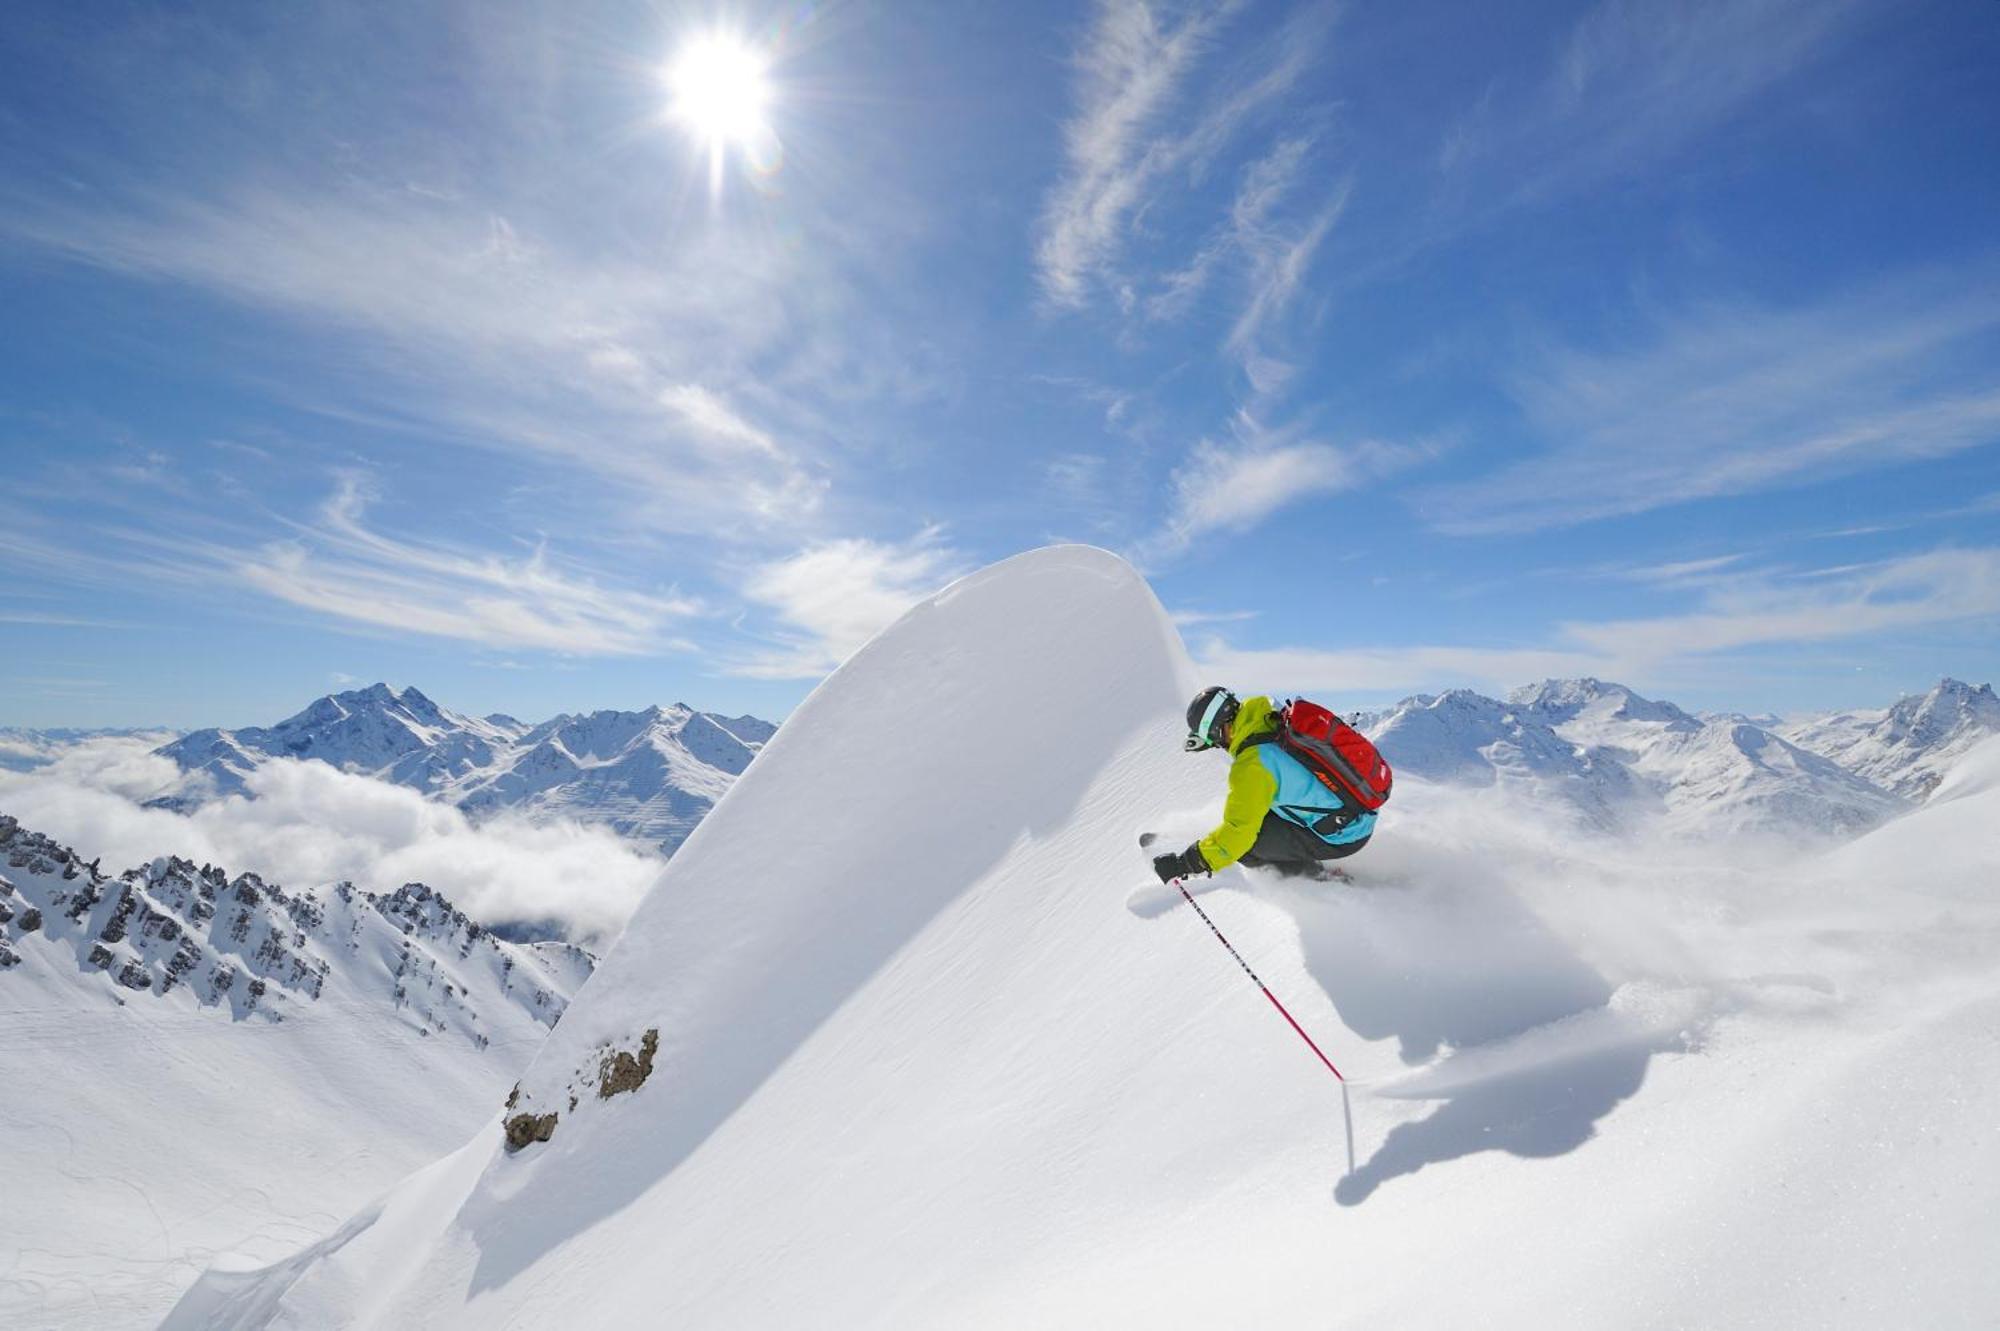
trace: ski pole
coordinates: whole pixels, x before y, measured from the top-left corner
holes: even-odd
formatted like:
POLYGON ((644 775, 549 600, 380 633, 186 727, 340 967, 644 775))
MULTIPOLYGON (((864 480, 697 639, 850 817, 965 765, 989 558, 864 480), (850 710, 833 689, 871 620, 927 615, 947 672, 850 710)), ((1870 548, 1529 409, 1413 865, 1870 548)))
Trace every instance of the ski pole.
POLYGON ((1226 938, 1187 889, 1183 878, 1174 878, 1173 883, 1238 964, 1320 1060, 1345 1087, 1345 1078, 1226 938))

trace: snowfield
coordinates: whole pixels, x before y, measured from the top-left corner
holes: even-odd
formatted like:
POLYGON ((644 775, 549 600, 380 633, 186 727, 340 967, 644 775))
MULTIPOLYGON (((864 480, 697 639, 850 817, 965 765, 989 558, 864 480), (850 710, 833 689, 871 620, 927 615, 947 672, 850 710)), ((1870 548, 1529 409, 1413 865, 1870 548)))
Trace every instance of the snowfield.
POLYGON ((1706 1326, 1991 1326, 2000 1303, 2000 898, 2000 740, 1965 753, 1928 803, 1838 850, 1747 868, 1728 841, 1592 837, 1516 790, 1403 781, 1349 887, 1295 887, 1228 871, 1202 904, 1355 1084, 1344 1094, 1186 908, 1136 913, 1126 899, 1148 876, 1135 834, 1199 832, 1221 801, 1222 760, 1179 752, 1184 700, 1202 683, 1144 580, 1113 555, 1069 546, 1020 556, 953 585, 878 637, 817 689, 687 841, 527 1069, 518 1095, 457 1149, 291 1256, 219 1254, 167 1326, 1207 1327, 1706 1326))
POLYGON ((336 1227, 341 1216, 472 1130, 522 1067, 591 968, 591 955, 566 943, 501 941, 421 883, 376 895, 342 884, 315 894, 164 856, 116 877, 0 814, 0 1117, 10 1133, 0 1220, 0 1327, 152 1326, 219 1250, 272 1259, 336 1227))

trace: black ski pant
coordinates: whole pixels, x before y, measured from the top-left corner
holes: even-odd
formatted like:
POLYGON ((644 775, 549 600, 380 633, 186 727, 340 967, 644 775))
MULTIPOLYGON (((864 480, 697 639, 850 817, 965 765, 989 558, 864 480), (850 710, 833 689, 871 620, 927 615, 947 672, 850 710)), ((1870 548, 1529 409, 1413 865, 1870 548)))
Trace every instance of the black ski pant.
POLYGON ((1354 854, 1367 844, 1367 837, 1341 844, 1330 844, 1314 833, 1273 813, 1266 814, 1253 847, 1238 860, 1247 867, 1271 869, 1286 877, 1312 874, 1318 862, 1343 858, 1354 854))

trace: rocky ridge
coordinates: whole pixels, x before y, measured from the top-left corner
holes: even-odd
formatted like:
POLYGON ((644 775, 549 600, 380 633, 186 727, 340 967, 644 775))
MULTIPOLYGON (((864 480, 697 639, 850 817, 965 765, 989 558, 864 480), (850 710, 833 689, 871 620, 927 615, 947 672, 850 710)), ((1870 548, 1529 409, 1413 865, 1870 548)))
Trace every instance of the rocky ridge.
POLYGON ((0 814, 0 975, 23 965, 72 975, 123 1002, 140 995, 224 1011, 233 1019, 280 1022, 326 998, 383 1005, 425 1034, 454 1035, 483 1048, 503 1029, 516 1029, 524 1016, 542 1028, 552 1026, 595 964, 591 954, 566 942, 511 943, 498 938, 423 883, 409 883, 383 895, 340 882, 323 892, 287 890, 250 872, 231 876, 221 867, 165 856, 113 877, 60 844, 0 814))

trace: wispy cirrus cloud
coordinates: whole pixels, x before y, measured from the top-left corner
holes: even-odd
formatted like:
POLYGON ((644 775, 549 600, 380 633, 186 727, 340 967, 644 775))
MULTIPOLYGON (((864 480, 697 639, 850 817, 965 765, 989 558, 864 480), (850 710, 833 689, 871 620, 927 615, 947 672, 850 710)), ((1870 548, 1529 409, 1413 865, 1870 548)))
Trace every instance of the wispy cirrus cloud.
MULTIPOLYGON (((1145 300, 1183 301, 1205 278, 1202 246, 1193 257, 1156 262, 1147 273, 1127 277, 1121 269, 1136 218, 1156 206, 1175 182, 1199 179, 1228 145, 1296 88, 1317 54, 1333 12, 1327 5, 1305 6, 1215 86, 1190 92, 1197 70, 1218 45, 1218 38, 1244 6, 1241 0, 1188 5, 1164 21, 1161 7, 1142 0, 1099 0, 1094 22, 1072 58, 1077 70, 1076 113, 1065 126, 1065 170, 1044 204, 1034 256, 1044 299, 1057 308, 1078 310, 1106 291, 1127 309, 1145 300)), ((1257 181, 1246 181, 1244 199, 1255 197, 1257 181)))
POLYGON ((1235 257, 1252 250, 1270 231, 1273 215, 1295 185, 1312 144, 1308 138, 1290 137, 1245 167, 1226 217, 1186 264, 1161 276, 1158 290, 1147 302, 1147 312, 1156 319, 1174 319, 1185 313, 1190 302, 1209 285, 1216 271, 1235 257))
POLYGON ((770 610, 785 627, 774 647, 728 665, 729 673, 750 677, 776 679, 812 678, 829 672, 917 602, 969 570, 964 559, 943 540, 941 530, 931 526, 903 543, 848 538, 816 544, 753 569, 742 586, 745 598, 770 610))
POLYGON ((1991 358, 2000 342, 2000 272, 1990 262, 1968 273, 1908 275, 1873 289, 1790 309, 1745 301, 1713 301, 1653 318, 1646 342, 1625 351, 1552 348, 1513 379, 1512 391, 1546 450, 1485 477, 1433 490, 1421 498, 1422 512, 1440 530, 1461 534, 1518 532, 1567 525, 1699 499, 1756 492, 1972 449, 2000 440, 2000 391, 1991 386, 1991 358))
POLYGON ((1178 320, 1223 271, 1239 270, 1242 283, 1242 305, 1224 340, 1224 351, 1239 363, 1256 393, 1274 393, 1289 379, 1290 365, 1264 348, 1266 328, 1279 320, 1299 294, 1315 256, 1346 208, 1352 181, 1343 181, 1317 210, 1304 218, 1293 218, 1280 210, 1306 174, 1314 144, 1308 137, 1285 138, 1245 168, 1225 219, 1184 265, 1157 278, 1157 290, 1146 300, 1146 312, 1156 320, 1178 320))
POLYGON ((1861 640, 1928 626, 1989 620, 2000 615, 2000 547, 1934 550, 1862 566, 1799 570, 1769 569, 1688 583, 1697 594, 1695 607, 1683 612, 1617 620, 1563 622, 1547 643, 1504 647, 1426 644, 1333 650, 1291 647, 1241 648, 1214 634, 1196 643, 1196 659, 1215 677, 1282 681, 1284 686, 1332 691, 1413 691, 1461 685, 1498 691, 1540 677, 1591 675, 1641 684, 1704 659, 1737 652, 1805 648, 1840 640, 1861 640))
POLYGON ((1749 110, 1762 96, 1854 37, 1869 9, 1864 0, 1712 0, 1697 4, 1651 4, 1641 0, 1603 0, 1578 18, 1548 69, 1527 86, 1485 88, 1469 112, 1449 129, 1438 161, 1448 175, 1475 177, 1483 185, 1465 196, 1473 208, 1510 207, 1549 199, 1613 175, 1637 172, 1684 148, 1700 135, 1749 110))
POLYGON ((1133 557, 1145 565, 1176 557, 1201 537, 1220 532, 1249 530, 1282 509, 1362 485, 1434 457, 1438 449, 1426 444, 1403 444, 1372 440, 1340 444, 1308 436, 1298 429, 1268 430, 1245 412, 1237 415, 1229 443, 1206 440, 1199 442, 1172 475, 1169 511, 1160 530, 1134 547, 1133 557))
POLYGON ((303 609, 348 629, 448 638, 485 647, 526 648, 581 656, 628 655, 689 650, 670 630, 707 611, 700 602, 675 590, 644 590, 607 584, 557 556, 541 540, 502 554, 434 540, 401 539, 376 530, 365 521, 374 483, 366 473, 347 470, 311 520, 284 523, 291 535, 272 541, 268 524, 188 522, 183 528, 160 531, 128 526, 56 524, 0 505, 0 517, 35 530, 0 534, 0 563, 22 564, 64 584, 146 588, 180 598, 225 598, 246 589, 303 609))
MULTIPOLYGON (((1315 256, 1346 206, 1346 180, 1302 216, 1292 205, 1311 169, 1316 140, 1311 117, 1293 107, 1261 149, 1244 164, 1218 218, 1204 223, 1197 211, 1213 207, 1214 192, 1187 188, 1207 174, 1218 156, 1286 101, 1318 55, 1335 11, 1329 5, 1305 5, 1234 59, 1225 77, 1196 76, 1242 5, 1231 0, 1176 9, 1170 18, 1143 0, 1102 0, 1076 57, 1076 114, 1066 127, 1067 169, 1045 205, 1036 257, 1044 299, 1055 308, 1075 310, 1108 295, 1121 315, 1156 324, 1181 321, 1228 278, 1240 279, 1239 304, 1220 335, 1216 351, 1240 370, 1248 384, 1247 402, 1261 414, 1291 378, 1291 360, 1270 344, 1303 287, 1315 256)), ((1135 547, 1141 559, 1168 557, 1205 531, 1250 527, 1293 497, 1274 479, 1296 465, 1295 491, 1302 496, 1341 487, 1360 459, 1379 460, 1382 449, 1278 442, 1239 408, 1236 446, 1204 442, 1168 479, 1170 512, 1164 530, 1135 547)))
POLYGON ((1066 172, 1046 202, 1036 257, 1044 295, 1057 306, 1076 308, 1086 303, 1092 285, 1116 255, 1128 220, 1175 152, 1148 140, 1157 120, 1173 102, 1186 75, 1207 48, 1211 36, 1240 5, 1230 2, 1199 6, 1175 23, 1163 25, 1156 7, 1142 0, 1101 0, 1092 28, 1074 57, 1078 78, 1078 114, 1065 126, 1066 172))
POLYGON ((1710 588, 1698 611, 1652 618, 1563 624, 1564 638, 1617 660, 1648 663, 1750 647, 1815 643, 2000 615, 2000 548, 1940 550, 1864 565, 1812 571, 1805 575, 1733 579, 1710 588))
POLYGON ((1537 678, 1617 674, 1608 658, 1590 653, 1552 649, 1433 645, 1346 649, 1325 649, 1301 647, 1243 648, 1215 634, 1194 644, 1195 657, 1206 677, 1257 682, 1253 687, 1289 690, 1314 690, 1329 694, 1414 692, 1445 687, 1473 687, 1496 694, 1537 678))
POLYGON ((313 523, 300 525, 298 538, 235 553, 206 552, 248 586, 289 603, 349 622, 503 648, 527 648, 581 655, 636 655, 691 648, 667 635, 669 627, 701 612, 700 603, 678 594, 609 588, 586 576, 560 567, 541 546, 515 559, 390 538, 369 528, 363 521, 369 496, 365 479, 349 473, 313 523))
MULTIPOLYGON (((578 251, 563 223, 543 229, 459 199, 355 187, 300 185, 287 188, 241 186, 220 200, 154 191, 82 208, 64 200, 16 199, 0 231, 76 261, 140 278, 182 283, 347 339, 325 366, 341 376, 336 416, 575 466, 634 499, 651 526, 706 532, 745 518, 780 525, 811 514, 825 488, 824 469, 811 454, 751 419, 737 398, 752 393, 774 412, 788 409, 764 378, 796 375, 806 362, 846 384, 867 377, 840 373, 843 354, 801 334, 798 306, 836 315, 848 299, 837 276, 735 230, 708 228, 657 256, 578 251), (645 495, 672 487, 675 503, 647 506, 645 495)), ((852 331, 843 327, 833 346, 851 347, 852 331)))

